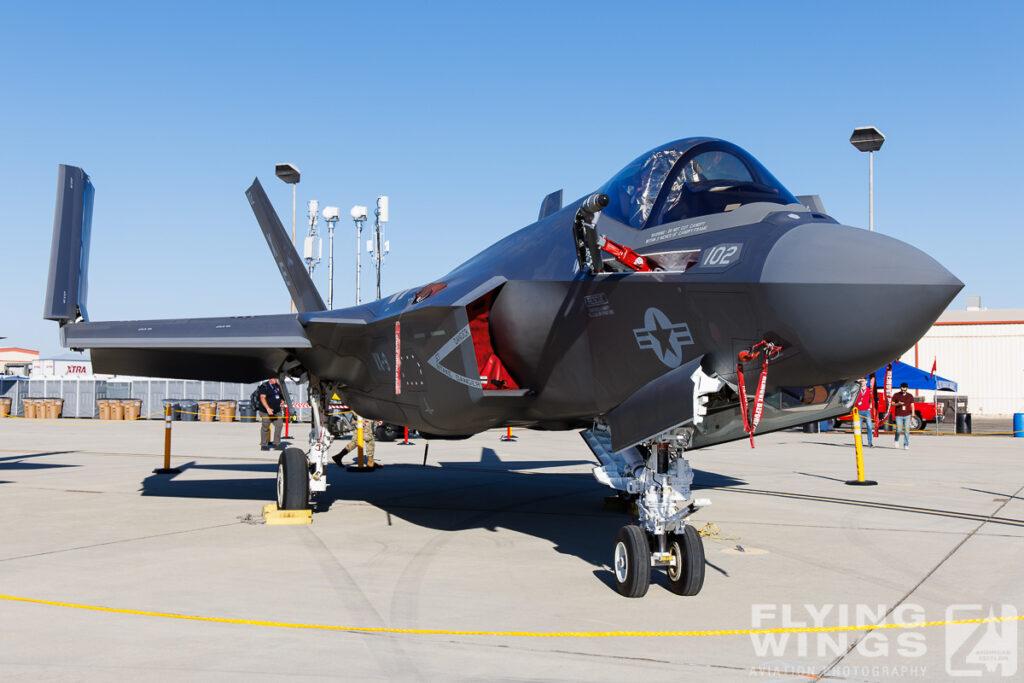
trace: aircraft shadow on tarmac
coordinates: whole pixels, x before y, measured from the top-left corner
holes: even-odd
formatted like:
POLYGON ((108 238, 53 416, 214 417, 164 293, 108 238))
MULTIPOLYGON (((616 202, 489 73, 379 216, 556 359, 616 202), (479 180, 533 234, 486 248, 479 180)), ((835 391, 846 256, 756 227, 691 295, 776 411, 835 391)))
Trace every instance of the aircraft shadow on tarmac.
MULTIPOLYGON (((500 528, 549 540, 558 552, 574 555, 596 567, 595 576, 610 586, 615 585, 609 568, 612 542, 619 527, 629 524, 629 514, 605 508, 604 500, 614 492, 598 484, 589 474, 523 471, 568 465, 589 464, 590 460, 503 460, 490 448, 482 448, 480 462, 446 462, 425 466, 410 464, 384 465, 371 473, 352 473, 329 464, 330 488, 317 498, 316 514, 326 513, 335 502, 366 502, 386 512, 388 519, 397 518, 424 528, 445 531, 500 528)), ((274 500, 276 463, 200 464, 193 462, 178 466, 182 475, 151 475, 142 481, 142 495, 270 501, 274 500), (242 471, 255 474, 265 472, 267 477, 237 479, 191 479, 189 471, 242 471)), ((693 489, 746 485, 746 481, 696 469, 693 489)))
POLYGON ((181 474, 152 474, 142 480, 140 492, 143 496, 251 500, 270 502, 274 500, 276 495, 276 486, 275 477, 277 466, 275 462, 258 463, 198 464, 195 460, 187 463, 174 465, 177 469, 181 470, 181 474), (188 476, 190 472, 202 473, 208 471, 264 473, 267 476, 228 479, 216 478, 193 479, 188 476))
POLYGON ((31 470, 72 467, 78 467, 78 465, 62 463, 48 463, 33 461, 30 459, 56 455, 60 455, 73 452, 74 451, 61 451, 59 452, 53 452, 35 453, 11 456, 0 458, 0 471, 23 470, 31 470))

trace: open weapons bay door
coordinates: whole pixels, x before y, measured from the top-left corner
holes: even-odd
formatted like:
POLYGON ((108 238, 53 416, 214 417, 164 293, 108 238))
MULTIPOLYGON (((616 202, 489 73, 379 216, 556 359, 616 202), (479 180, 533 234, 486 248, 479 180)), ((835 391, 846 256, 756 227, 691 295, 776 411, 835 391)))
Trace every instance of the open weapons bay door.
POLYGON ((516 380, 510 372, 494 347, 490 321, 493 306, 501 288, 500 287, 486 293, 466 306, 466 312, 468 319, 480 383, 485 395, 493 396, 512 395, 520 395, 524 393, 516 380), (505 392, 515 392, 510 394, 505 392))

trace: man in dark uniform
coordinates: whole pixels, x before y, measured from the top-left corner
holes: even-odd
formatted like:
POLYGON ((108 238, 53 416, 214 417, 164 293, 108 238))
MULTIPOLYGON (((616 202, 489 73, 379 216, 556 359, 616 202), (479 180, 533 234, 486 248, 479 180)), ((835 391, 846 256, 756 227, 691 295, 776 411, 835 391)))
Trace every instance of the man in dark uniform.
POLYGON ((259 404, 260 442, 261 450, 265 451, 270 450, 271 446, 276 449, 280 448, 280 440, 284 416, 282 412, 282 394, 277 378, 271 378, 259 386, 259 404), (271 424, 273 424, 274 435, 272 443, 269 442, 271 424))

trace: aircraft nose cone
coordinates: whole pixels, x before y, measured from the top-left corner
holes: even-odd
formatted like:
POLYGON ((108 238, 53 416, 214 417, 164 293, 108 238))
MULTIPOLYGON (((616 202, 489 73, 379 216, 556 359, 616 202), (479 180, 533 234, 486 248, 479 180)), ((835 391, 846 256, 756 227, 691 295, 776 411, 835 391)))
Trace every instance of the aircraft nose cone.
POLYGON ((761 272, 767 307, 776 314, 779 334, 797 344, 801 353, 792 355, 793 362, 780 361, 780 371, 786 365, 786 384, 795 387, 862 376, 898 357, 922 337, 964 284, 927 254, 899 240, 862 229, 838 225, 806 224, 787 232, 772 246, 761 272))

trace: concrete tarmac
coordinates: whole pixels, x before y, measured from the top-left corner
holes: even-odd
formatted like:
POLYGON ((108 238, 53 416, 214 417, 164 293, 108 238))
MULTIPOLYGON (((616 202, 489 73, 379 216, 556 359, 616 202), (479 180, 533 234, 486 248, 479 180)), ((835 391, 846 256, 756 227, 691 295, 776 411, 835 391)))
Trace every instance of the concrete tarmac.
MULTIPOLYGON (((173 476, 150 473, 162 464, 163 422, 35 421, 0 419, 0 678, 36 680, 611 680, 850 680, 947 680, 980 673, 983 680, 1020 679, 1024 624, 1018 621, 900 629, 807 632, 807 626, 839 627, 1024 615, 1024 438, 916 436, 909 451, 892 448, 892 437, 882 436, 864 453, 873 488, 844 485, 855 475, 852 438, 849 434, 785 432, 712 448, 690 453, 699 495, 713 500, 694 520, 706 529, 707 579, 698 597, 678 597, 659 571, 644 599, 625 599, 615 591, 610 566, 615 533, 630 517, 603 506, 610 491, 591 478, 592 456, 577 433, 514 432, 518 440, 505 444, 496 430, 462 441, 431 441, 425 467, 423 445, 378 444, 379 470, 365 475, 330 468, 330 484, 307 527, 253 524, 273 496, 277 454, 259 452, 254 424, 173 423, 173 465, 183 471, 173 476), (659 633, 790 628, 790 633, 665 635, 659 633), (610 631, 640 632, 634 636, 597 636, 610 631)), ((298 427, 293 442, 303 444, 309 428, 298 427)))

